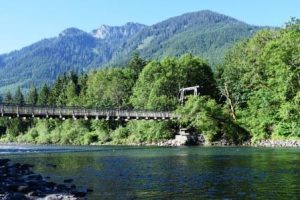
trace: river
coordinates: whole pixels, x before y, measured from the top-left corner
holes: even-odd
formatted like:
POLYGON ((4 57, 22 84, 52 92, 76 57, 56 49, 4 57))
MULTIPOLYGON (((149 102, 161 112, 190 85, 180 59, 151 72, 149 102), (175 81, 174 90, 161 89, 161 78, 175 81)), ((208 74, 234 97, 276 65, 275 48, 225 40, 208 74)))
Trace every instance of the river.
POLYGON ((50 176, 53 181, 61 182, 65 179, 74 178, 74 184, 80 187, 87 187, 95 191, 88 195, 88 199, 300 199, 300 148, 265 148, 243 147, 179 147, 175 148, 157 147, 92 146, 88 147, 53 146, 13 146, 1 145, 0 150, 0 158, 9 158, 14 162, 35 164, 34 171, 45 176, 50 176))

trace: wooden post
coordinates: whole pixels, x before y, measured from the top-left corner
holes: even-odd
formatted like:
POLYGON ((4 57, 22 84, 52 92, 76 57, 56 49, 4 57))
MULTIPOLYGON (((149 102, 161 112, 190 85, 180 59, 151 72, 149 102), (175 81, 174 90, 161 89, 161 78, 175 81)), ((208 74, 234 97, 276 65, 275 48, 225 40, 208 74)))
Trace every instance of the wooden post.
POLYGON ((17 106, 17 117, 19 117, 19 106, 17 106))

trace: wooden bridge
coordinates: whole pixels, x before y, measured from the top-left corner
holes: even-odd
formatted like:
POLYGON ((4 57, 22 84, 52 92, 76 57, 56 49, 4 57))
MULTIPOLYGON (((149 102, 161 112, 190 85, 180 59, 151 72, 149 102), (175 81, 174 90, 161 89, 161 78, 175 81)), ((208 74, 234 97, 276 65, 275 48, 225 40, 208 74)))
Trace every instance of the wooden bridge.
POLYGON ((59 118, 63 120, 65 119, 72 118, 75 120, 80 118, 89 119, 95 119, 118 120, 153 120, 168 120, 177 119, 178 117, 170 112, 145 111, 133 110, 106 109, 94 108, 67 107, 62 107, 40 106, 25 105, 19 106, 21 105, 5 104, 0 104, 0 115, 3 117, 18 117, 26 119, 27 118, 59 118))

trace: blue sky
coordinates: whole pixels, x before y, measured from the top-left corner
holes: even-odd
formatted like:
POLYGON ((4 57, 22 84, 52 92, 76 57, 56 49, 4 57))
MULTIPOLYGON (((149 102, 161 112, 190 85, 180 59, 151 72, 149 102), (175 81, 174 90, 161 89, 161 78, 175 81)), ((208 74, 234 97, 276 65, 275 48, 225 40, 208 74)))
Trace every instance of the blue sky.
POLYGON ((86 31, 90 31, 98 27, 102 24, 115 25, 122 25, 128 22, 137 22, 150 25, 171 17, 179 15, 188 12, 197 11, 207 9, 228 15, 251 24, 260 25, 281 26, 292 17, 296 17, 300 18, 300 0, 0 0, 0 54, 24 47, 41 39, 56 36, 64 29, 70 27, 76 27, 86 31))

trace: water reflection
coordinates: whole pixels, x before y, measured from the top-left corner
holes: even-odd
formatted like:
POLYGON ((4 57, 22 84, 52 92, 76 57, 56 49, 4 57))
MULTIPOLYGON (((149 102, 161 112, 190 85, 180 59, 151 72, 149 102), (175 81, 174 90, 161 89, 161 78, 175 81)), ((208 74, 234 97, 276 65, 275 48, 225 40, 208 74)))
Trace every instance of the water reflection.
POLYGON ((20 161, 35 164, 35 170, 57 181, 62 181, 67 178, 73 178, 76 185, 85 186, 95 191, 88 196, 92 199, 172 199, 288 199, 296 199, 300 197, 300 149, 275 149, 253 148, 202 148, 198 147, 188 148, 158 148, 100 147, 99 151, 81 146, 82 150, 86 148, 87 152, 41 153, 14 155, 8 156, 15 161, 20 161))

